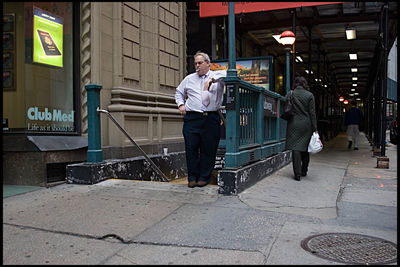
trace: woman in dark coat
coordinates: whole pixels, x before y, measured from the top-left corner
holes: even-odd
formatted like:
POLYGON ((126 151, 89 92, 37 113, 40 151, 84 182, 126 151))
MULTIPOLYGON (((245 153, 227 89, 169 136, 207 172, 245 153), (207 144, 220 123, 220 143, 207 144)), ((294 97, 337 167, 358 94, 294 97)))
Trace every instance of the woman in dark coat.
POLYGON ((303 77, 296 77, 294 83, 293 88, 294 116, 287 122, 286 141, 286 150, 292 150, 292 161, 295 180, 300 181, 302 176, 306 176, 310 158, 308 151, 308 146, 313 132, 318 132, 317 129, 315 109, 315 102, 313 94, 309 92, 309 88, 306 79, 303 77))

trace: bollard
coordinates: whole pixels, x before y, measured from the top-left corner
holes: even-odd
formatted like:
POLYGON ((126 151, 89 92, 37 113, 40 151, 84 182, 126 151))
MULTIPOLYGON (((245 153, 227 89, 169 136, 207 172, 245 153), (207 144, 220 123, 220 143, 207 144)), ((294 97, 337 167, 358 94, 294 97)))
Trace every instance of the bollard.
POLYGON ((100 91, 102 86, 94 84, 89 84, 84 86, 87 92, 87 100, 88 122, 88 143, 87 162, 101 162, 102 160, 101 138, 100 115, 97 111, 97 108, 100 107, 100 91))
POLYGON ((377 157, 377 168, 384 168, 388 169, 389 167, 389 158, 384 156, 381 156, 377 157))

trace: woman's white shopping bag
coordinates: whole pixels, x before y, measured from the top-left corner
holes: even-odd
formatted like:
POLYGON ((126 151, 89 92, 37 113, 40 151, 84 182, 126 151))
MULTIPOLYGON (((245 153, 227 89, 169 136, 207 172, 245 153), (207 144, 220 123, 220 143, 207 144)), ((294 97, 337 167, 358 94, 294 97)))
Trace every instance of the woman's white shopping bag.
POLYGON ((317 153, 321 151, 323 147, 323 145, 320 139, 319 134, 314 132, 310 140, 310 142, 308 146, 308 152, 312 153, 313 154, 317 153))

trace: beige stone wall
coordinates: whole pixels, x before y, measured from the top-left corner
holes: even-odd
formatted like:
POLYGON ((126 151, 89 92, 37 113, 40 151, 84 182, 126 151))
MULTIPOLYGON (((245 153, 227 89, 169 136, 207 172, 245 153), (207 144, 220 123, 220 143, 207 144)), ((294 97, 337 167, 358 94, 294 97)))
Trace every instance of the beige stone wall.
MULTIPOLYGON (((185 75, 186 53, 186 4, 181 2, 86 2, 81 4, 81 18, 82 30, 81 34, 82 88, 82 130, 87 133, 87 117, 85 84, 94 83, 102 85, 101 96, 101 108, 109 110, 113 116, 139 145, 156 145, 174 142, 183 142, 182 131, 183 122, 174 100, 175 89, 185 75)), ((123 147, 133 145, 128 140, 105 114, 101 114, 102 140, 102 147, 123 147)))

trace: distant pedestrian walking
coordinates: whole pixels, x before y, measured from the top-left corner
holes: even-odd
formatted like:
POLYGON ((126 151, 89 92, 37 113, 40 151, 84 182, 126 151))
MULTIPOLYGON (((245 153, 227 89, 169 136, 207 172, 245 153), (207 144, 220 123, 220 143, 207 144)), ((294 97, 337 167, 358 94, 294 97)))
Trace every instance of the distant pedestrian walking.
POLYGON ((315 102, 313 94, 309 92, 309 88, 306 79, 303 77, 296 77, 294 81, 293 90, 294 116, 288 121, 286 135, 286 149, 292 150, 292 161, 295 180, 300 181, 302 176, 306 176, 307 174, 310 158, 308 150, 308 146, 313 132, 318 133, 317 129, 315 109, 315 102))
POLYGON ((345 116, 345 120, 344 125, 348 127, 346 132, 348 141, 348 149, 351 149, 353 141, 354 141, 354 150, 358 150, 359 134, 359 126, 362 121, 363 117, 363 112, 359 109, 356 107, 356 103, 355 101, 351 101, 351 108, 346 111, 345 116))

